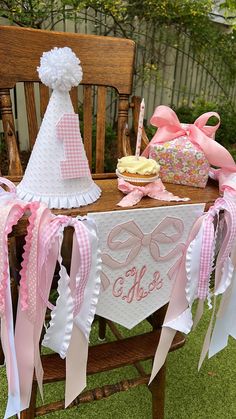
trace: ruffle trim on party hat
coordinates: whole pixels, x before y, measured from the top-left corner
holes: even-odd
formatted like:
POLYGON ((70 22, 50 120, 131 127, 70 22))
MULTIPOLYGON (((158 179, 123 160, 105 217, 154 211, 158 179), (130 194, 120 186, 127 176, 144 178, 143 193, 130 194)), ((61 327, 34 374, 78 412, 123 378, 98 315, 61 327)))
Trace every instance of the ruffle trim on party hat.
POLYGON ((35 201, 44 202, 49 208, 60 209, 65 209, 76 208, 90 204, 96 201, 100 197, 101 193, 101 189, 94 183, 92 183, 89 189, 80 193, 63 195, 56 196, 50 195, 43 195, 30 192, 24 190, 21 185, 17 185, 17 196, 21 199, 28 202, 35 201))

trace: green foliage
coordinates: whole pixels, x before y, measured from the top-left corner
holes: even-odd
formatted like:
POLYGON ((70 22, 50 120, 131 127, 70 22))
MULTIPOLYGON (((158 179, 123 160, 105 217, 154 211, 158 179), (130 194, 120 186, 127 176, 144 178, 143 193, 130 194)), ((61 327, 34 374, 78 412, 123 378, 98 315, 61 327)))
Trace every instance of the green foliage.
POLYGON ((227 1, 223 1, 219 6, 219 7, 222 12, 224 16, 224 17, 229 24, 234 26, 235 29, 236 27, 236 4, 235 0, 225 0, 227 1))
MULTIPOLYGON (((182 50, 185 37, 189 37, 191 44, 191 52, 198 63, 205 66, 208 72, 212 75, 212 67, 211 60, 205 60, 206 55, 214 55, 215 66, 220 66, 223 61, 226 65, 224 72, 225 83, 228 84, 236 79, 236 31, 229 32, 220 30, 218 25, 211 21, 209 17, 212 9, 215 4, 214 0, 125 0, 24 0, 8 0, 0 2, 0 15, 8 18, 13 23, 23 26, 52 29, 60 21, 64 19, 83 19, 83 10, 96 12, 88 18, 93 20, 95 25, 100 23, 95 13, 101 13, 112 19, 106 19, 105 27, 100 27, 101 34, 119 36, 133 38, 143 49, 144 56, 143 69, 137 69, 137 74, 144 79, 150 76, 153 72, 158 73, 163 65, 163 59, 157 46, 160 41, 154 37, 155 30, 165 33, 163 43, 179 50, 182 50), (151 23, 152 31, 148 37, 154 48, 146 48, 141 35, 143 22, 151 23)), ((224 14, 232 17, 232 13, 236 10, 235 0, 227 0, 220 6, 224 7, 224 14)))
POLYGON ((22 26, 37 28, 42 28, 43 22, 47 28, 46 22, 51 18, 58 20, 62 19, 64 7, 64 2, 60 0, 28 0, 23 2, 20 0, 11 0, 2 2, 1 3, 0 15, 9 19, 13 23, 22 26))
POLYGON ((213 2, 210 0, 198 0, 197 2, 194 0, 143 0, 129 0, 127 7, 131 16, 137 16, 141 19, 150 20, 154 20, 158 19, 160 22, 164 22, 168 24, 173 22, 180 23, 178 22, 184 23, 185 18, 189 19, 191 17, 195 18, 201 16, 205 16, 211 11, 213 2))
MULTIPOLYGON (((213 111, 218 113, 221 119, 221 123, 219 128, 216 133, 216 140, 227 148, 231 151, 233 151, 236 144, 236 111, 232 109, 229 103, 225 102, 216 103, 214 102, 206 102, 202 99, 198 99, 193 103, 192 107, 181 107, 175 110, 181 122, 193 123, 199 116, 205 112, 213 111)), ((209 125, 216 125, 216 118, 212 118, 208 121, 209 125)))
MULTIPOLYGON (((199 63, 209 66, 208 71, 212 71, 210 62, 205 63, 204 58, 206 54, 214 54, 214 61, 217 66, 222 62, 226 63, 225 77, 226 81, 235 80, 236 74, 236 53, 235 32, 222 32, 216 24, 210 20, 209 16, 215 3, 213 0, 125 0, 24 0, 7 0, 1 1, 0 15, 8 18, 13 23, 23 26, 38 28, 53 28, 60 21, 64 19, 74 19, 76 15, 78 19, 83 19, 82 10, 93 10, 96 16, 92 15, 88 18, 94 20, 95 25, 99 23, 96 17, 97 11, 112 19, 107 19, 104 27, 100 27, 101 35, 115 34, 119 36, 132 38, 142 44, 139 30, 144 22, 151 23, 153 34, 156 30, 165 32, 165 44, 181 50, 184 36, 190 39, 192 52, 199 63)), ((145 78, 153 70, 152 65, 159 71, 162 61, 159 49, 155 46, 158 41, 150 32, 149 39, 153 46, 148 57, 146 47, 142 45, 145 57, 144 64, 144 70, 139 73, 145 78)), ((227 0, 223 2, 224 14, 236 10, 235 0, 227 0)))
POLYGON ((125 2, 121 0, 105 0, 107 1, 99 0, 27 0, 22 2, 21 0, 7 0, 0 2, 0 16, 7 18, 13 23, 22 26, 36 28, 44 28, 52 29, 56 24, 64 19, 74 19, 76 15, 86 8, 91 8, 94 10, 110 15, 117 19, 121 19, 126 10, 125 2))

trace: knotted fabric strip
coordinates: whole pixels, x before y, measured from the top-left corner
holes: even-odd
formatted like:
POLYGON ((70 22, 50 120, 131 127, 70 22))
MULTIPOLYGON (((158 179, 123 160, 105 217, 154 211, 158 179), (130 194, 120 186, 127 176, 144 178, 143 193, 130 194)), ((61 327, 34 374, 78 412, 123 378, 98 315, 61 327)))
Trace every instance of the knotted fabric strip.
POLYGON ((204 218, 204 215, 199 217, 194 224, 187 240, 185 251, 181 259, 180 267, 176 275, 176 279, 172 289, 171 295, 165 318, 163 325, 159 343, 155 354, 152 371, 149 383, 152 381, 164 363, 172 342, 176 333, 176 329, 185 333, 189 332, 192 326, 192 319, 188 301, 186 296, 185 289, 187 280, 185 267, 187 248, 199 231, 204 218))
MULTIPOLYGON (((26 245, 24 248, 22 270, 21 272, 23 281, 23 291, 20 291, 20 295, 23 295, 23 305, 20 300, 18 304, 15 331, 15 341, 20 385, 21 401, 21 410, 28 408, 30 401, 33 377, 34 369, 37 377, 40 391, 42 396, 42 382, 43 372, 39 350, 39 344, 46 308, 41 302, 39 296, 39 290, 41 275, 41 270, 39 264, 39 257, 40 251, 39 246, 42 228, 45 224, 49 226, 51 218, 51 214, 49 209, 44 204, 40 204, 37 208, 36 214, 34 218, 34 227, 30 231, 30 246, 27 246, 28 240, 26 235, 26 245), (28 293, 25 295, 26 289, 28 293)), ((51 282, 55 268, 56 259, 50 264, 50 275, 48 279, 49 284, 48 288, 45 292, 49 293, 51 282)))
POLYGON ((117 205, 123 207, 127 207, 136 205, 144 196, 147 196, 154 199, 168 201, 188 201, 190 198, 181 198, 172 194, 172 193, 167 191, 162 182, 161 179, 156 180, 155 182, 149 183, 145 186, 137 186, 130 184, 132 183, 127 182, 122 179, 118 179, 118 189, 122 192, 127 195, 127 196, 122 199, 117 205))
POLYGON ((60 267, 60 279, 58 285, 58 292, 59 296, 56 305, 52 311, 50 324, 47 330, 43 341, 43 345, 50 348, 59 353, 62 358, 66 358, 66 379, 65 408, 80 394, 86 385, 86 370, 88 350, 88 341, 91 325, 94 317, 100 286, 100 280, 101 260, 99 251, 97 234, 94 223, 90 220, 65 217, 56 217, 52 223, 52 229, 55 230, 55 225, 58 224, 58 236, 59 240, 58 253, 58 260, 60 267), (70 270, 70 277, 67 273, 65 268, 62 264, 62 259, 60 253, 63 231, 66 226, 73 226, 74 228, 71 265, 70 270))

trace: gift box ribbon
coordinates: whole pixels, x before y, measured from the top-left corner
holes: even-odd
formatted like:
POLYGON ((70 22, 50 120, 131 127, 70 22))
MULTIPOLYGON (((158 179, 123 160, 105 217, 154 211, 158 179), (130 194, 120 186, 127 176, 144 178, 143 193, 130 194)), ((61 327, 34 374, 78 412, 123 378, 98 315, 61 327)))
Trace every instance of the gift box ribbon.
POLYGON ((212 137, 220 125, 220 117, 216 112, 208 112, 203 114, 198 118, 197 118, 193 124, 189 124, 185 127, 182 126, 175 112, 167 106, 161 105, 156 108, 150 121, 152 125, 157 127, 158 129, 152 140, 142 154, 144 156, 148 158, 150 146, 170 141, 182 136, 186 136, 190 142, 200 148, 204 153, 207 159, 211 165, 228 169, 230 171, 236 171, 236 165, 230 153, 221 145, 215 141, 212 137), (215 116, 219 121, 215 126, 206 126, 208 119, 215 116))

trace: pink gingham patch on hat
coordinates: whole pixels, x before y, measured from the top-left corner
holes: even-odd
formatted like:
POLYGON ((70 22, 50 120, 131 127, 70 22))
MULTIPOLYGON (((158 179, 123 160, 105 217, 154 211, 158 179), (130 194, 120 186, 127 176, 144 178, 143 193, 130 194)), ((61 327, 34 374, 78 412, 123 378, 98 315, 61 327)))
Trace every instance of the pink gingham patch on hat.
POLYGON ((91 176, 89 167, 88 163, 83 146, 82 140, 80 132, 78 114, 69 113, 68 114, 64 114, 57 124, 56 127, 57 137, 62 140, 64 145, 65 159, 60 162, 61 171, 61 175, 62 179, 75 179, 75 178, 91 176))

